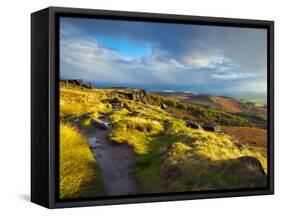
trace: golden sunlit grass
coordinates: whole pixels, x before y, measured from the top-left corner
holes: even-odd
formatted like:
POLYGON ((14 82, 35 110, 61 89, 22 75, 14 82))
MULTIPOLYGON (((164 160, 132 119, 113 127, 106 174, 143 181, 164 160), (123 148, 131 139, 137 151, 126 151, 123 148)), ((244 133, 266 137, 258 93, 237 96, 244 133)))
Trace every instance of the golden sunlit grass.
POLYGON ((89 145, 86 138, 82 135, 74 128, 69 125, 60 122, 60 198, 65 198, 88 197, 97 196, 103 194, 103 188, 100 170, 97 165, 94 157, 90 150, 89 145))
MULTIPOLYGON (((62 120, 77 119, 81 127, 87 127, 91 125, 91 118, 96 119, 102 113, 106 113, 113 125, 113 129, 109 132, 109 139, 117 145, 120 143, 126 143, 132 146, 136 154, 135 161, 134 174, 139 185, 140 191, 144 193, 222 189, 264 186, 266 178, 260 174, 256 168, 251 165, 241 165, 237 158, 244 156, 251 156, 260 161, 265 172, 267 172, 267 159, 265 154, 266 148, 259 149, 243 145, 238 147, 233 137, 223 133, 218 133, 188 128, 184 120, 175 118, 168 110, 162 110, 156 100, 163 101, 162 97, 157 96, 151 93, 147 94, 152 98, 153 102, 141 102, 139 97, 136 99, 130 99, 126 98, 127 93, 138 94, 139 90, 123 89, 85 89, 77 87, 61 85, 61 100, 60 113, 62 120), (114 98, 118 99, 118 108, 113 108, 108 100, 114 98)), ((79 175, 77 176, 72 175, 73 179, 71 180, 66 179, 64 183, 66 190, 71 191, 67 186, 69 181, 74 181, 71 187, 78 190, 72 194, 84 194, 83 190, 77 188, 78 183, 81 179, 79 175)), ((60 142, 70 142, 70 140, 75 140, 84 143, 83 138, 77 136, 78 131, 70 133, 60 142)), ((80 156, 74 157, 67 156, 65 159, 66 168, 70 164, 76 161, 82 160, 80 156)), ((65 151, 76 155, 74 147, 68 147, 65 151)), ((83 172, 84 168, 80 167, 82 173, 87 174, 92 172, 83 172)), ((86 155, 84 160, 90 160, 86 155)), ((189 118, 190 113, 184 117, 189 118)), ((169 103, 168 99, 165 99, 167 104, 169 103)), ((180 111, 185 112, 185 108, 180 111)), ((66 131, 68 126, 64 126, 66 131)), ((172 101, 171 104, 178 102, 172 101)))
POLYGON ((135 152, 139 154, 142 154, 147 153, 148 148, 147 144, 149 143, 151 135, 156 134, 164 130, 162 126, 158 121, 140 118, 138 117, 129 117, 127 116, 118 121, 119 122, 115 124, 115 127, 110 134, 110 139, 115 142, 120 143, 126 142, 128 144, 134 147, 135 152))
POLYGON ((242 166, 236 158, 244 156, 251 156, 258 159, 261 163, 266 173, 267 169, 267 160, 265 156, 258 151, 251 150, 246 147, 239 149, 233 142, 230 136, 224 134, 209 132, 202 130, 187 128, 181 120, 173 120, 165 133, 156 137, 147 145, 152 147, 147 155, 140 156, 136 159, 136 163, 142 165, 136 169, 135 175, 141 183, 141 188, 146 192, 152 191, 155 192, 163 192, 201 190, 225 189, 262 186, 266 186, 266 178, 259 172, 257 168, 250 164, 242 166), (155 182, 151 181, 152 178, 155 182))
POLYGON ((102 91, 91 89, 77 88, 61 84, 60 93, 60 117, 63 118, 71 116, 77 116, 81 115, 85 113, 92 113, 93 116, 97 117, 99 111, 100 112, 107 112, 111 110, 111 108, 109 105, 102 102, 106 97, 107 99, 106 92, 107 91, 102 91))

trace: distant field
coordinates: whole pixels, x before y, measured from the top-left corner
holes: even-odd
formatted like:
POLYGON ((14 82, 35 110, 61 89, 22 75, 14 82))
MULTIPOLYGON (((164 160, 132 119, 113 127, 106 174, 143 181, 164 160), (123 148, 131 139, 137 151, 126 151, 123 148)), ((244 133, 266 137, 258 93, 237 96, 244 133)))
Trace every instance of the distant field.
POLYGON ((181 102, 189 102, 200 105, 213 108, 222 110, 228 112, 234 113, 243 112, 257 112, 265 115, 267 111, 266 112, 267 108, 266 105, 258 103, 248 102, 244 100, 238 100, 233 98, 227 97, 208 95, 204 95, 188 93, 180 93, 174 92, 170 93, 164 92, 157 92, 157 94, 173 99, 175 99, 181 102))
POLYGON ((222 131, 232 136, 232 137, 245 144, 256 147, 262 147, 267 148, 267 130, 260 128, 254 127, 250 128, 232 127, 222 127, 222 131))

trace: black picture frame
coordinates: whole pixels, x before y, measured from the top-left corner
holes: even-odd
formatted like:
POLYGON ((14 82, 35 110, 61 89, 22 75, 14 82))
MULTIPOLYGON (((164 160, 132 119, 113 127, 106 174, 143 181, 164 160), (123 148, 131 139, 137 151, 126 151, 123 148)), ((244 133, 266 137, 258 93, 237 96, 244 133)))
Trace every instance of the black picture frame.
POLYGON ((32 13, 31 18, 31 201, 48 208, 56 208, 101 205, 132 203, 198 199, 258 195, 274 194, 274 21, 237 19, 209 17, 163 14, 147 13, 116 11, 85 9, 50 7, 45 9, 32 13), (58 116, 59 104, 58 102, 59 98, 59 55, 58 18, 62 16, 126 20, 147 21, 170 23, 181 23, 222 26, 263 28, 267 29, 267 71, 268 125, 268 184, 266 188, 260 188, 213 191, 191 192, 162 194, 133 195, 110 197, 104 197, 84 199, 78 199, 60 200, 57 195, 58 193, 58 162, 59 120, 58 116))

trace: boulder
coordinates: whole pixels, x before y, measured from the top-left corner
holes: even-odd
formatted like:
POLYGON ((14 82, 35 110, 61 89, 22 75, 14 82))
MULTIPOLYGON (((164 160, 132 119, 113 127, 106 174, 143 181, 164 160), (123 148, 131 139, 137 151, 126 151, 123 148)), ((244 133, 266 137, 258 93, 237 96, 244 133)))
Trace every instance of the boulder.
POLYGON ((236 147, 240 149, 238 150, 242 150, 244 148, 244 144, 240 142, 236 142, 238 141, 234 142, 235 146, 238 146, 236 147))
POLYGON ((123 105, 123 109, 124 108, 129 111, 131 112, 131 109, 127 103, 124 103, 123 105))
POLYGON ((95 119, 94 118, 91 122, 91 124, 97 128, 101 129, 106 130, 108 129, 108 125, 107 125, 103 122, 99 120, 95 119))
POLYGON ((160 108, 163 109, 167 109, 168 107, 165 103, 161 102, 160 104, 160 108))
POLYGON ((194 121, 187 121, 186 124, 186 126, 194 129, 202 129, 201 125, 198 123, 194 121))
POLYGON ((245 156, 237 158, 238 162, 243 166, 255 167, 254 168, 260 173, 258 174, 265 175, 266 175, 262 166, 261 162, 257 159, 255 157, 249 156, 245 156))
POLYGON ((209 123, 208 124, 204 124, 203 127, 204 130, 214 132, 220 132, 220 127, 209 123))
POLYGON ((139 112, 135 111, 134 111, 129 114, 132 116, 138 116, 139 114, 139 112))
POLYGON ((112 104, 111 105, 112 109, 115 110, 120 110, 120 105, 118 103, 114 103, 112 104))
POLYGON ((107 119, 107 116, 103 114, 100 114, 98 118, 102 120, 107 119))
POLYGON ((111 104, 121 103, 121 101, 117 98, 116 97, 114 98, 109 100, 108 102, 111 104))
POLYGON ((130 100, 134 100, 134 94, 129 92, 130 93, 126 93, 127 98, 130 100))

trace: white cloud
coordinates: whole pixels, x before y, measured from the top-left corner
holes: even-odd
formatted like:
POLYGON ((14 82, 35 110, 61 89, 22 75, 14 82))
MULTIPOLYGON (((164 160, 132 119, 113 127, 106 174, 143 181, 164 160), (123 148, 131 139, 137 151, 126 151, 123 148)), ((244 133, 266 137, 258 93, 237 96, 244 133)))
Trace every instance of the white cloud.
POLYGON ((225 56, 219 52, 212 52, 208 49, 199 51, 191 51, 181 56, 174 56, 173 53, 154 47, 146 56, 138 57, 123 56, 117 51, 100 45, 92 39, 84 38, 79 38, 61 37, 61 72, 62 78, 81 78, 87 81, 105 83, 112 83, 113 85, 134 84, 148 84, 155 85, 160 84, 183 85, 211 86, 226 91, 230 89, 237 91, 240 89, 248 90, 252 88, 254 92, 257 89, 264 89, 264 78, 256 79, 258 75, 247 71, 241 73, 241 65, 232 59, 225 56), (251 84, 247 85, 247 82, 241 82, 244 80, 249 81, 248 78, 252 78, 251 84), (227 83, 231 84, 234 80, 235 84, 227 86, 227 83))
POLYGON ((227 73, 216 73, 212 74, 212 77, 216 79, 222 80, 226 80, 241 79, 253 77, 255 75, 248 73, 242 73, 229 72, 227 73))
POLYGON ((128 83, 128 82, 135 83, 162 83, 179 83, 178 76, 175 76, 177 72, 182 71, 185 67, 181 63, 174 59, 169 57, 169 53, 163 50, 155 49, 146 56, 142 57, 134 58, 122 55, 115 51, 102 46, 91 40, 62 38, 61 41, 61 72, 63 78, 82 78, 88 81, 99 82, 128 83))

